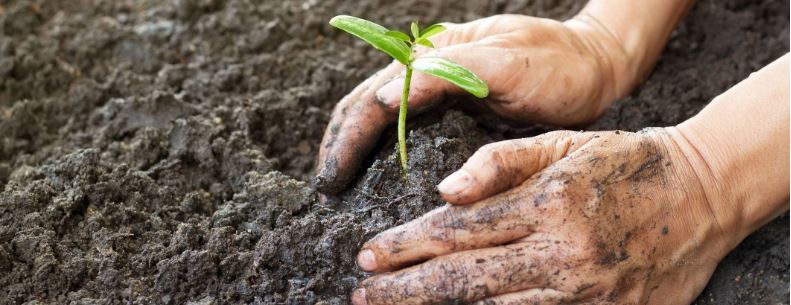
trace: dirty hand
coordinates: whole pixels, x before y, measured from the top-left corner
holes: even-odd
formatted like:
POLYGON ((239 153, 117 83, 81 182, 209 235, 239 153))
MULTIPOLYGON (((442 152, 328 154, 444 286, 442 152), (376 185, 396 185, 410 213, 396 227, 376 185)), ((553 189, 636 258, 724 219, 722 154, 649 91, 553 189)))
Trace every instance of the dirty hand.
POLYGON ((389 271, 414 262, 435 258, 420 265, 367 279, 353 296, 355 304, 431 304, 452 300, 458 303, 479 301, 483 304, 562 304, 575 302, 613 304, 681 304, 691 301, 704 286, 719 261, 733 245, 721 227, 722 223, 712 211, 711 202, 719 202, 720 198, 708 198, 701 183, 683 151, 673 130, 654 129, 639 133, 613 132, 555 132, 532 138, 500 142, 482 147, 461 169, 446 179, 439 187, 442 196, 451 203, 405 225, 383 232, 365 244, 358 258, 361 268, 375 272, 389 271))
MULTIPOLYGON (((632 82, 620 79, 628 74, 621 63, 616 64, 611 57, 620 49, 613 37, 595 23, 557 21, 517 15, 500 15, 456 25, 447 24, 448 30, 432 38, 435 49, 420 47, 417 56, 439 56, 449 59, 470 69, 490 86, 489 100, 476 102, 502 116, 516 121, 540 122, 565 126, 588 122, 596 118, 609 103, 629 90, 632 82)), ((397 116, 402 92, 404 67, 399 62, 394 62, 368 79, 341 100, 334 110, 321 144, 316 183, 321 192, 335 193, 344 187, 386 126, 394 121, 397 116)), ((409 114, 415 114, 442 100, 444 95, 464 93, 461 89, 443 80, 417 72, 413 78, 409 98, 409 114)))
POLYGON ((381 233, 362 246, 357 263, 363 270, 381 273, 362 282, 351 298, 356 305, 461 303, 502 304, 689 304, 702 289, 719 261, 747 235, 788 209, 789 183, 789 75, 787 54, 720 96, 695 117, 675 127, 649 129, 638 133, 616 132, 554 132, 531 138, 500 142, 481 147, 463 167, 438 185, 441 196, 450 203, 406 224, 381 233), (405 269, 396 269, 429 260, 405 269))
MULTIPOLYGON (((490 89, 489 99, 471 104, 484 107, 506 118, 519 122, 537 122, 563 126, 583 124, 596 118, 614 100, 628 93, 650 70, 676 24, 692 4, 692 0, 592 0, 573 18, 564 22, 518 15, 499 15, 462 24, 446 24, 449 29, 431 39, 436 49, 418 49, 416 56, 441 56, 467 67, 487 83, 490 89)), ((384 128, 395 120, 400 102, 404 68, 398 63, 393 63, 368 79, 341 100, 334 110, 321 144, 317 167, 316 187, 323 193, 336 193, 343 189, 355 173, 362 159, 370 152, 384 128)), ((444 95, 464 93, 460 89, 440 79, 418 73, 413 78, 409 98, 409 114, 415 114, 442 100, 444 95)))

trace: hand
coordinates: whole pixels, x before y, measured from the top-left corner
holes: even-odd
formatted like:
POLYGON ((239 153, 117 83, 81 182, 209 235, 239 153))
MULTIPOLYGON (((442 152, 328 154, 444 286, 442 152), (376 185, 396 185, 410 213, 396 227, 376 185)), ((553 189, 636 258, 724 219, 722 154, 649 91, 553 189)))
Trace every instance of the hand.
POLYGON ((704 287, 720 259, 744 237, 726 230, 739 227, 738 213, 724 213, 718 207, 729 200, 712 191, 716 188, 701 181, 710 181, 691 145, 676 128, 646 130, 640 133, 614 132, 554 132, 532 138, 500 142, 482 147, 463 167, 440 184, 440 194, 451 203, 408 223, 381 233, 366 243, 358 257, 358 263, 364 270, 378 272, 391 271, 416 262, 428 261, 402 270, 376 275, 364 281, 352 297, 354 304, 418 304, 478 302, 482 304, 683 304, 691 302, 704 287))
MULTIPOLYGON (((589 122, 598 116, 610 102, 628 91, 633 83, 623 58, 622 50, 615 38, 595 22, 576 20, 563 23, 552 20, 515 15, 499 15, 459 25, 447 24, 448 30, 431 39, 437 49, 419 48, 417 56, 440 56, 458 63, 474 72, 490 86, 489 100, 475 102, 504 117, 518 122, 537 122, 567 126, 589 122)), ((316 184, 320 191, 327 193, 337 193, 348 183, 362 160, 375 144, 384 128, 396 119, 400 102, 404 68, 400 63, 394 62, 368 79, 341 100, 334 110, 320 147, 316 184)), ((443 100, 443 96, 465 93, 460 89, 443 80, 417 72, 413 77, 409 99, 409 114, 418 113, 443 100)))

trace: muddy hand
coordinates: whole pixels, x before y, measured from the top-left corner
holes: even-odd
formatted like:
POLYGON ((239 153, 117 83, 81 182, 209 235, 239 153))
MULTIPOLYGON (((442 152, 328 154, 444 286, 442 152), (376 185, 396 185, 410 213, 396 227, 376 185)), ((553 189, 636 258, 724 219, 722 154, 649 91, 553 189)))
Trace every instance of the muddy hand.
MULTIPOLYGON (((470 69, 490 86, 489 100, 476 102, 509 119, 526 122, 539 122, 567 126, 591 121, 614 99, 626 93, 633 82, 627 81, 625 63, 613 63, 612 54, 622 50, 613 37, 593 23, 579 22, 562 22, 517 15, 500 15, 458 25, 447 24, 448 30, 433 38, 436 49, 419 49, 417 56, 440 56, 458 63, 470 69)), ((400 63, 395 62, 368 79, 341 100, 334 110, 321 144, 317 171, 316 186, 324 193, 338 193, 354 174, 361 161, 370 151, 386 126, 395 121, 400 103, 404 69, 400 63)), ((409 100, 409 114, 415 114, 440 101, 444 95, 464 94, 463 90, 443 80, 417 72, 413 77, 409 100)))
POLYGON ((485 304, 689 304, 702 289, 719 261, 742 239, 788 209, 789 183, 789 58, 787 54, 714 99, 702 112, 676 127, 650 129, 639 133, 616 132, 554 132, 532 138, 500 142, 481 147, 460 170, 446 178, 438 187, 442 196, 451 203, 404 225, 382 232, 366 243, 358 255, 358 265, 365 270, 380 273, 364 281, 351 297, 355 304, 434 304, 479 302, 485 304))
POLYGON ((381 233, 365 244, 358 257, 358 264, 366 271, 384 272, 427 260, 421 264, 394 272, 377 275, 365 280, 353 295, 354 304, 423 304, 480 302, 484 304, 562 304, 575 302, 602 304, 681 304, 691 301, 703 287, 720 259, 733 245, 724 236, 718 221, 708 203, 719 198, 708 198, 696 173, 685 154, 688 145, 674 128, 650 130, 638 133, 616 132, 553 132, 538 137, 494 143, 483 147, 457 172, 439 185, 441 195, 453 204, 435 210, 414 221, 381 233))

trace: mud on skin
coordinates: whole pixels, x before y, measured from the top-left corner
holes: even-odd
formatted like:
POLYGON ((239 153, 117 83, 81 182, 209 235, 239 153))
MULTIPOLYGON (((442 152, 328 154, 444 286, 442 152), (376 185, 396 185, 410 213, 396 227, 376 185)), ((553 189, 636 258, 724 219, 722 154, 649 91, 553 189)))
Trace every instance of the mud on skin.
MULTIPOLYGON (((509 154, 541 154, 528 148, 540 143, 552 147, 561 147, 560 159, 527 180, 519 172, 505 178, 518 186, 491 198, 469 205, 445 206, 404 225, 380 233, 363 246, 364 251, 372 251, 375 261, 367 268, 381 273, 362 282, 366 299, 374 304, 410 304, 428 300, 438 303, 462 303, 537 286, 546 287, 562 295, 566 301, 596 304, 639 304, 646 301, 634 300, 634 289, 658 289, 662 280, 654 274, 677 274, 680 279, 690 271, 680 270, 675 261, 688 257, 691 243, 700 243, 696 247, 715 248, 707 239, 694 242, 662 230, 671 220, 677 225, 690 220, 684 216, 671 216, 700 206, 685 207, 698 202, 703 190, 694 183, 697 176, 684 170, 686 165, 675 149, 666 147, 669 136, 661 127, 638 133, 610 132, 595 133, 567 132, 545 134, 534 140, 499 145, 501 156, 485 153, 490 147, 476 153, 474 165, 510 167, 499 160, 518 157, 509 154), (437 257, 416 267, 385 273, 402 266, 437 257), (601 275, 616 271, 621 277, 601 275), (682 191, 680 185, 693 184, 682 191), (653 264, 667 261, 675 263, 653 264)), ((703 218, 699 220, 700 232, 708 230, 712 223, 703 218)), ((714 266, 692 258, 700 266, 714 266)), ((527 168, 543 168, 531 163, 527 168)), ((676 291, 682 295, 692 292, 676 291)))
MULTIPOLYGON (((184 304, 258 303, 263 304, 347 304, 351 290, 366 276, 353 263, 361 243, 390 227, 401 224, 443 204, 434 191, 437 182, 456 169, 481 145, 501 139, 536 135, 551 130, 545 126, 509 127, 484 115, 455 112, 432 113, 410 120, 410 185, 402 186, 392 137, 383 139, 351 188, 321 205, 308 183, 322 134, 334 104, 366 77, 387 63, 387 58, 328 27, 325 22, 339 13, 361 16, 391 26, 402 26, 413 20, 460 22, 497 13, 523 13, 560 19, 573 15, 583 4, 579 1, 508 1, 427 3, 412 1, 203 1, 75 2, 17 0, 0 3, 0 239, 0 304, 21 304, 31 300, 46 304, 184 304)), ((616 103, 590 130, 638 130, 644 127, 675 125, 698 111, 713 97, 788 50, 788 2, 730 0, 698 5, 679 27, 649 79, 630 96, 616 103)), ((697 304, 777 304, 788 300, 788 216, 782 217, 751 236, 721 264, 697 304)))

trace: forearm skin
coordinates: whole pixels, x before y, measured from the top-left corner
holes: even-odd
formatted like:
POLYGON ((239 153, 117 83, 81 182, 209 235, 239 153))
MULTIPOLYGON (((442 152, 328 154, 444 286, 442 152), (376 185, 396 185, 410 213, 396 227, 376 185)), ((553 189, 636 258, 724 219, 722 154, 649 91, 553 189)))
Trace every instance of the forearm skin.
POLYGON ((643 81, 653 67, 676 25, 690 9, 694 2, 693 0, 591 0, 578 15, 565 22, 568 26, 584 32, 593 32, 592 36, 597 37, 593 49, 600 54, 604 61, 608 63, 612 80, 609 96, 598 103, 601 112, 615 100, 626 95, 638 84, 643 81))
POLYGON ((728 247, 733 248, 745 237, 788 209, 789 187, 789 56, 786 54, 717 97, 698 114, 675 128, 676 137, 690 144, 685 153, 702 180, 712 210, 721 226, 732 237, 728 247))

